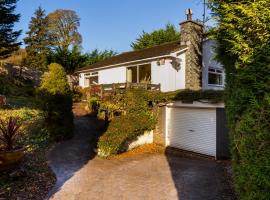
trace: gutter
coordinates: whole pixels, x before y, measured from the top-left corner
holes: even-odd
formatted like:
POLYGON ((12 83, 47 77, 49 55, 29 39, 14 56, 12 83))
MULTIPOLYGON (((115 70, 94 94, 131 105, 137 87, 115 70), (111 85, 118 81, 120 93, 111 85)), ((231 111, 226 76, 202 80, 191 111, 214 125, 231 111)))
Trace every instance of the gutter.
MULTIPOLYGON (((122 63, 111 65, 106 66, 102 67, 95 68, 91 69, 80 70, 75 72, 75 74, 84 72, 93 71, 97 71, 103 69, 112 68, 123 65, 127 65, 132 64, 143 61, 153 60, 166 57, 172 58, 176 58, 175 57, 171 55, 173 54, 168 54, 166 55, 154 57, 143 59, 132 61, 122 63)), ((181 53, 187 50, 189 48, 184 48, 186 49, 183 49, 179 51, 173 52, 176 53, 181 53)))

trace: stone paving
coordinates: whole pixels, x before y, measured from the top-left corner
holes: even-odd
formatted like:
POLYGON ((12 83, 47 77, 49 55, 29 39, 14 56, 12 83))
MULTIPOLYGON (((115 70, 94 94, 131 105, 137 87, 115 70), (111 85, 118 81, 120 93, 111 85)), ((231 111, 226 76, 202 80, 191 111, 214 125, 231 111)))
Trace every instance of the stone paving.
POLYGON ((176 154, 167 153, 163 154, 141 155, 130 158, 126 158, 119 160, 105 160, 94 156, 91 150, 92 141, 96 134, 95 129, 95 122, 87 117, 77 116, 75 120, 75 135, 72 140, 63 142, 55 146, 50 152, 49 157, 52 168, 56 174, 58 180, 54 189, 50 192, 49 196, 51 200, 132 200, 175 200, 179 199, 184 200, 229 200, 233 199, 222 165, 214 161, 190 158, 183 158, 176 154))

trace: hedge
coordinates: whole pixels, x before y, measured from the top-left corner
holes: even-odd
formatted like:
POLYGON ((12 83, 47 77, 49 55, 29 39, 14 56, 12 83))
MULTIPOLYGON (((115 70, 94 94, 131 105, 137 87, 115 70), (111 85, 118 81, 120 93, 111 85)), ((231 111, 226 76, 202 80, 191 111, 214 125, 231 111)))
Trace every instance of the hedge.
POLYGON ((183 91, 178 91, 174 93, 168 93, 169 99, 174 100, 180 100, 186 102, 191 102, 195 101, 206 100, 212 103, 224 102, 224 91, 222 90, 199 90, 195 91, 191 90, 181 90, 183 91))
POLYGON ((137 114, 132 114, 124 115, 116 117, 110 123, 106 132, 100 138, 98 142, 98 155, 104 157, 108 157, 108 156, 120 153, 126 150, 126 144, 134 140, 139 136, 145 133, 144 132, 144 131, 151 130, 154 128, 156 122, 154 117, 146 114, 137 114))

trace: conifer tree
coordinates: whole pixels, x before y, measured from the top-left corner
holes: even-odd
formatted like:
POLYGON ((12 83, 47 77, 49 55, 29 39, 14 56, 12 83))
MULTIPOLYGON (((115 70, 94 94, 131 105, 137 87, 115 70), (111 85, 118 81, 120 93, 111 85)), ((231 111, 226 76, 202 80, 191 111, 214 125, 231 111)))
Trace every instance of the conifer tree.
POLYGON ((171 24, 167 24, 165 28, 162 28, 149 33, 143 31, 142 35, 138 36, 140 37, 136 39, 136 41, 131 44, 131 46, 133 49, 134 50, 139 50, 143 49, 148 48, 166 43, 175 41, 180 40, 180 33, 176 30, 175 26, 171 24))
POLYGON ((29 31, 27 32, 27 36, 24 40, 24 41, 26 45, 27 57, 25 60, 25 65, 32 68, 41 70, 43 71, 47 69, 47 57, 49 52, 48 41, 48 33, 47 28, 48 24, 48 20, 45 14, 45 10, 43 10, 40 6, 35 12, 29 24, 29 31))
POLYGON ((18 50, 18 48, 21 43, 16 41, 21 33, 21 31, 15 31, 13 30, 14 26, 14 23, 19 21, 20 15, 14 13, 16 6, 17 0, 1 0, 0 3, 0 59, 1 59, 5 58, 11 55, 14 51, 18 50))

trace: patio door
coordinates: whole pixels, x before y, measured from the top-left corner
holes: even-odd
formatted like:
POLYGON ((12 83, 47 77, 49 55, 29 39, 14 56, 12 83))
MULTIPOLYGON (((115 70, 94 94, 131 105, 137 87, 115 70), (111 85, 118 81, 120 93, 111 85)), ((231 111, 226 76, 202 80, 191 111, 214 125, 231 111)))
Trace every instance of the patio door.
POLYGON ((151 64, 143 64, 145 65, 141 65, 129 67, 127 69, 127 82, 134 83, 151 83, 151 64))

